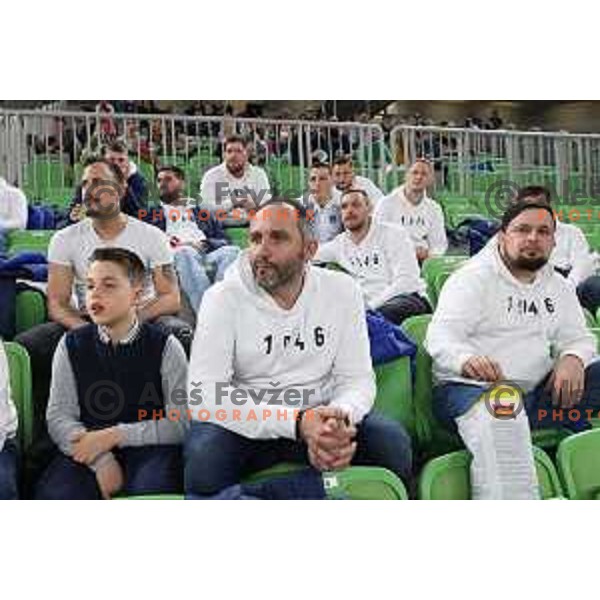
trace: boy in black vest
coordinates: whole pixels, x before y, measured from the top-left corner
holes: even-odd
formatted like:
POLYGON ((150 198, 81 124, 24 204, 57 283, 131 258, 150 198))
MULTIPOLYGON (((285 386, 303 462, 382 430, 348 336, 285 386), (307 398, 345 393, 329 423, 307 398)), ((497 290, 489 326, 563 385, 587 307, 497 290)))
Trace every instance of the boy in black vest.
POLYGON ((99 248, 92 254, 87 280, 86 304, 93 323, 70 331, 62 339, 54 356, 51 388, 47 414, 48 431, 61 453, 49 466, 38 483, 36 496, 41 499, 108 499, 120 492, 131 495, 181 492, 182 486, 181 444, 186 430, 185 414, 175 392, 186 388, 187 361, 183 348, 176 338, 155 325, 137 320, 136 309, 143 292, 144 264, 134 252, 120 248, 99 248))

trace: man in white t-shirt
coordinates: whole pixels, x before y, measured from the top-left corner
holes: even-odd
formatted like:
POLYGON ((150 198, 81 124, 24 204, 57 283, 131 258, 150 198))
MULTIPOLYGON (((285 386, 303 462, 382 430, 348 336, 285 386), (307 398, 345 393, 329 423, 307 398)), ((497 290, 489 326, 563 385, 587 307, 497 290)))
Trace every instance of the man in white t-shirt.
POLYGON ((201 306, 188 373, 188 402, 192 420, 185 451, 185 485, 187 494, 207 497, 236 487, 245 476, 285 460, 312 466, 297 476, 258 486, 243 486, 239 493, 264 498, 323 498, 324 492, 320 471, 336 471, 352 464, 368 464, 387 468, 406 480, 411 470, 410 440, 401 425, 371 412, 375 391, 363 302, 358 288, 349 276, 309 265, 317 246, 312 226, 300 205, 292 201, 270 201, 250 222, 250 247, 230 269, 226 278, 207 291, 201 306), (202 384, 202 404, 193 401, 202 384))
POLYGON ((33 397, 36 415, 44 415, 49 389, 52 355, 64 332, 86 325, 89 321, 85 304, 86 278, 89 259, 97 247, 120 247, 133 251, 142 261, 146 269, 143 297, 138 310, 138 320, 157 323, 176 336, 188 352, 191 344, 192 324, 176 316, 180 310, 180 293, 167 236, 156 227, 140 221, 121 212, 120 201, 125 188, 123 175, 117 167, 103 159, 92 159, 83 171, 82 184, 86 215, 82 221, 58 231, 51 240, 48 252, 49 272, 47 295, 49 322, 35 327, 17 336, 16 341, 28 350, 31 360, 33 379, 33 397))
POLYGON ((420 275, 413 245, 405 229, 400 226, 388 223, 375 221, 371 216, 372 206, 370 201, 363 190, 351 190, 343 194, 341 201, 342 220, 346 230, 330 242, 320 247, 314 260, 337 263, 357 280, 361 287, 367 308, 381 312, 387 319, 396 324, 400 324, 408 317, 431 312, 431 308, 425 293, 426 286, 420 275))
POLYGON ((14 499, 18 498, 17 453, 16 436, 18 423, 17 414, 11 395, 9 368, 7 359, 2 341, 0 339, 0 500, 14 499))
POLYGON ((340 156, 334 160, 332 171, 333 179, 337 189, 342 193, 352 189, 356 189, 363 190, 371 201, 373 206, 377 206, 378 202, 383 198, 384 194, 370 179, 355 174, 352 160, 350 156, 340 156))
POLYGON ((8 232, 15 230, 26 228, 28 215, 27 200, 24 193, 19 189, 8 184, 4 178, 0 177, 0 256, 5 252, 6 236, 8 232))
POLYGON ((426 191, 433 181, 433 170, 431 164, 424 160, 417 160, 408 170, 405 183, 383 199, 377 206, 375 212, 376 219, 404 226, 409 232, 415 246, 418 260, 421 262, 428 258, 443 255, 447 250, 448 246, 442 209, 436 202, 427 196, 426 191))
POLYGON ((208 170, 202 178, 200 194, 202 199, 202 207, 210 210, 221 209, 228 212, 235 208, 243 209, 247 211, 255 209, 270 198, 270 185, 266 174, 264 170, 249 163, 247 143, 241 136, 231 135, 224 140, 224 162, 208 170))
POLYGON ((312 211, 312 215, 314 222, 315 232, 319 243, 325 243, 331 240, 343 230, 340 202, 341 194, 333 184, 330 165, 323 163, 315 163, 311 168, 309 174, 309 193, 300 200, 307 209, 312 211))

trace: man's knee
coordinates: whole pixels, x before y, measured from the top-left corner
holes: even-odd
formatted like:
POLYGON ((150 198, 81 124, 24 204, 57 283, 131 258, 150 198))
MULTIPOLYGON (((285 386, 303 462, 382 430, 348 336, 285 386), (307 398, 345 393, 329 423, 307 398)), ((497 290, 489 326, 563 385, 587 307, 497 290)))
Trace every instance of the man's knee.
POLYGON ((190 492, 201 495, 208 495, 216 493, 225 487, 237 483, 238 475, 234 466, 240 462, 239 445, 235 443, 236 434, 212 423, 199 423, 193 422, 187 436, 184 449, 184 480, 186 493, 190 492))
POLYGON ((363 421, 360 426, 361 430, 361 437, 369 455, 368 459, 379 466, 387 468, 404 478, 410 477, 412 470, 412 444, 410 436, 402 424, 388 419, 371 412, 363 421))

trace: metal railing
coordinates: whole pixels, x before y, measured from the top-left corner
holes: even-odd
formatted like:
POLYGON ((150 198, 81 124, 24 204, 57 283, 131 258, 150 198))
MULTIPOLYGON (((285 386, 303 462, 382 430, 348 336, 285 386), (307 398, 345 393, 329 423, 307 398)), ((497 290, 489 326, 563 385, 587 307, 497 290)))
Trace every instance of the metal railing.
POLYGON ((435 172, 435 189, 463 196, 471 196, 488 191, 491 186, 502 182, 510 182, 516 186, 539 184, 549 186, 558 198, 581 196, 593 196, 598 189, 600 170, 600 135, 590 134, 571 134, 563 132, 522 132, 518 131, 406 126, 398 126, 392 130, 390 137, 391 151, 394 163, 390 177, 393 186, 402 182, 406 168, 417 158, 426 157, 433 163, 435 172))
POLYGON ((292 190, 300 195, 306 186, 307 171, 317 154, 330 161, 340 153, 353 155, 356 173, 369 177, 380 185, 383 181, 385 162, 384 136, 381 126, 361 123, 278 120, 160 114, 117 114, 57 111, 0 110, 0 175, 23 188, 30 199, 62 203, 80 179, 82 157, 87 153, 96 151, 106 142, 118 138, 127 144, 132 160, 148 181, 153 192, 155 167, 166 164, 176 164, 185 170, 189 196, 198 196, 201 178, 206 169, 222 161, 222 142, 229 133, 243 134, 248 139, 253 163, 265 168, 273 188, 280 192, 292 190))

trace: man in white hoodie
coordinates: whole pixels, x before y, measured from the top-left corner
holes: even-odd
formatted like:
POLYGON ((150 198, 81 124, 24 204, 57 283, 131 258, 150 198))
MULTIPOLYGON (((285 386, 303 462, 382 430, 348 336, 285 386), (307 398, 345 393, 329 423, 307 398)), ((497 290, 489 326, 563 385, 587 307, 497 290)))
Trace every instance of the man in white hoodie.
POLYGON ((377 310, 393 323, 400 324, 408 317, 431 312, 431 307, 425 294, 426 283, 421 279, 413 245, 406 230, 400 226, 384 222, 378 222, 372 218, 372 203, 363 190, 349 190, 343 194, 341 201, 342 220, 345 230, 330 242, 320 247, 315 258, 317 261, 337 263, 357 280, 362 290, 367 308, 377 310))
POLYGON ((363 303, 359 289, 349 276, 309 265, 318 245, 304 208, 292 201, 269 201, 250 222, 250 246, 231 267, 224 280, 207 290, 200 309, 188 373, 188 405, 192 420, 185 450, 185 485, 187 495, 212 496, 236 486, 244 476, 283 461, 310 464, 300 480, 290 477, 266 493, 245 487, 246 493, 261 497, 323 497, 322 471, 334 471, 352 464, 368 464, 387 468, 406 480, 411 474, 411 442, 402 426, 371 413, 375 392, 363 303), (202 405, 195 401, 201 388, 202 405))
POLYGON ((359 189, 364 191, 375 206, 383 198, 384 194, 369 178, 355 174, 352 159, 349 155, 343 155, 334 160, 332 168, 332 174, 334 182, 338 191, 343 193, 351 189, 359 189))
POLYGON ((2 342, 0 339, 0 500, 11 499, 16 499, 18 495, 17 470, 17 448, 16 444, 17 422, 17 413, 11 397, 8 362, 2 342))
POLYGON ((11 230, 26 229, 28 215, 27 200, 24 193, 19 189, 8 184, 4 178, 0 177, 0 256, 5 252, 6 240, 7 235, 11 230))
POLYGON ((425 160, 421 159, 414 162, 408 171, 405 183, 383 199, 376 207, 375 218, 379 220, 397 224, 406 227, 416 248, 417 259, 421 262, 430 257, 441 256, 447 251, 448 246, 442 209, 436 202, 427 196, 426 191, 433 181, 434 174, 431 164, 425 160))
POLYGON ((434 373, 438 386, 434 392, 434 411, 445 424, 456 427, 473 456, 472 473, 473 495, 477 498, 536 498, 537 491, 528 420, 534 427, 566 427, 577 432, 588 427, 587 419, 597 415, 600 398, 600 363, 589 363, 595 355, 595 338, 586 330, 585 320, 574 290, 548 263, 555 241, 555 219, 547 203, 519 202, 512 205, 504 214, 496 250, 476 256, 450 277, 442 291, 426 339, 426 347, 433 359, 434 373), (513 419, 503 420, 496 411, 505 407, 499 402, 489 402, 494 387, 513 386, 522 393, 513 419))

